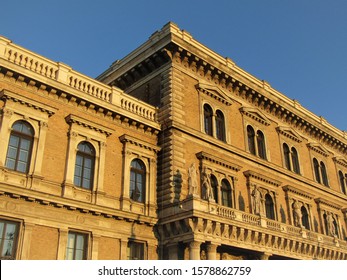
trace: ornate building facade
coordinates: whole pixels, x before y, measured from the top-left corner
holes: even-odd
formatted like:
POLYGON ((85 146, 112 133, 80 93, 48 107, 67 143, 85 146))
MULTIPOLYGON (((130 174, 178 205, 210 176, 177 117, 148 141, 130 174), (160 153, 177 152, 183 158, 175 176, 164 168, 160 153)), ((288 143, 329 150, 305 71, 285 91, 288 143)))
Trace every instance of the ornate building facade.
POLYGON ((260 81, 237 66, 231 59, 222 57, 195 40, 192 36, 170 22, 139 47, 121 60, 115 62, 96 79, 92 79, 61 63, 56 63, 14 44, 5 38, 0 37, 0 219, 1 257, 13 259, 294 259, 320 259, 347 260, 347 135, 273 88, 265 81, 260 81))

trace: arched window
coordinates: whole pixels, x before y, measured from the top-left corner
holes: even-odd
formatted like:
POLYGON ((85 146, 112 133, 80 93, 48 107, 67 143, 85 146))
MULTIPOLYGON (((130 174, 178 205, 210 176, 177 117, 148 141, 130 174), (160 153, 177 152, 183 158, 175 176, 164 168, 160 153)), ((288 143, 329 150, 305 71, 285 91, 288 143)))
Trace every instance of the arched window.
POLYGON ((222 205, 228 207, 232 207, 232 203, 231 188, 230 184, 227 180, 223 179, 222 181, 221 190, 221 199, 222 205))
POLYGON ((86 189, 91 190, 93 187, 94 172, 95 158, 95 151, 93 147, 90 143, 84 141, 79 144, 77 148, 78 150, 76 156, 75 166, 74 181, 74 185, 86 189))
POLYGON ((318 183, 321 183, 320 170, 320 166, 318 161, 315 157, 313 160, 314 170, 315 178, 318 183))
POLYGON ((214 197, 216 203, 217 202, 218 202, 219 197, 217 196, 219 196, 218 193, 218 182, 215 176, 213 175, 211 175, 211 184, 214 197))
POLYGON ((205 133, 211 136, 213 136, 213 125, 212 121, 213 115, 213 111, 211 107, 207 104, 205 104, 204 107, 204 123, 205 133))
POLYGON ((266 213, 266 217, 269 219, 275 220, 274 204, 271 195, 267 194, 265 196, 265 205, 266 213))
POLYGON ((255 134, 254 130, 252 126, 248 125, 247 128, 248 145, 249 152, 254 155, 256 155, 255 140, 255 134))
POLYGON ((291 152, 291 156, 293 168, 293 171, 298 174, 300 174, 300 168, 298 155, 297 150, 293 147, 292 146, 291 152))
POLYGON ((284 157, 285 167, 289 170, 291 170, 290 155, 290 151, 288 146, 285 142, 283 145, 283 149, 284 157))
POLYGON ((146 175, 146 171, 145 166, 142 161, 138 159, 134 159, 131 163, 130 176, 130 198, 134 201, 139 202, 143 202, 145 201, 145 197, 146 175))
POLYGON ((224 141, 226 140, 225 133, 225 122, 223 113, 219 110, 217 110, 216 115, 216 135, 217 139, 224 141))
POLYGON ((320 164, 320 166, 321 174, 323 183, 325 186, 329 186, 327 174, 325 165, 322 161, 320 164))
POLYGON ((341 190, 345 195, 346 193, 346 178, 342 172, 343 171, 339 171, 339 178, 341 190))
POLYGON ((301 207, 302 221, 302 226, 303 226, 308 230, 310 230, 309 220, 309 216, 307 210, 304 206, 301 207))
POLYGON ((34 131, 31 125, 24 121, 16 121, 13 125, 9 141, 6 159, 5 166, 10 169, 20 172, 24 173, 28 173, 29 169, 32 149, 34 136, 34 131))
POLYGON ((258 152, 258 156, 263 159, 266 159, 266 155, 265 140, 264 135, 261 131, 257 131, 257 140, 258 152))

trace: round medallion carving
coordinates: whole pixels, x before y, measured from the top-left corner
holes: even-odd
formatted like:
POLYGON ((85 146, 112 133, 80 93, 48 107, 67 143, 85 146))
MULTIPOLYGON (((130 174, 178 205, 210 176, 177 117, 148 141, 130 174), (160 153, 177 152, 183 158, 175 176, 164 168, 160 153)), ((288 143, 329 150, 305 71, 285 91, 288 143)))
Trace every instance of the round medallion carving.
POLYGON ((17 205, 15 203, 11 202, 7 202, 6 207, 6 209, 10 211, 14 211, 17 207, 17 205))

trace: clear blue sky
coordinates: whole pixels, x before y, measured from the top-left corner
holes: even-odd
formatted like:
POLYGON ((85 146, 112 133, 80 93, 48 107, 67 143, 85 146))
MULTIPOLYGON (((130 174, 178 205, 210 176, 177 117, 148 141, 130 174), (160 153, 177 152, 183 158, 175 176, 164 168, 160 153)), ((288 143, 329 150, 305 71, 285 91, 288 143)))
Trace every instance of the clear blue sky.
POLYGON ((187 31, 197 40, 224 57, 230 57, 237 65, 258 78, 268 81, 272 87, 291 98, 297 100, 305 107, 317 115, 322 116, 331 124, 342 130, 347 130, 347 9, 347 1, 341 0, 212 0, 177 0, 173 1, 159 0, 126 1, 114 0, 9 0, 1 2, 0 34, 10 39, 15 43, 56 61, 60 61, 89 76, 95 77, 105 70, 115 60, 123 57, 148 39, 151 34, 171 20, 187 31))

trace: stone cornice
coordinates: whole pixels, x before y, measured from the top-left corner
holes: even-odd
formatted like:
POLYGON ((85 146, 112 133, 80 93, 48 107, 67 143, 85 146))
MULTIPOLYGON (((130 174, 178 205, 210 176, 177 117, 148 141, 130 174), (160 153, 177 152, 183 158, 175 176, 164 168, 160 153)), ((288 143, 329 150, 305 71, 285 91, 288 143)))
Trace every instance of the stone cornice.
POLYGON ((292 193, 308 199, 313 199, 314 197, 314 195, 289 185, 285 185, 287 186, 283 186, 282 188, 288 195, 288 193, 292 193))
POLYGON ((321 205, 327 206, 333 208, 337 210, 342 210, 343 207, 342 206, 335 203, 326 199, 322 198, 316 198, 315 201, 318 205, 320 208, 320 204, 321 205))
POLYGON ((246 107, 242 107, 241 109, 240 107, 240 112, 245 115, 267 126, 268 126, 271 124, 269 119, 259 110, 255 108, 246 107))
POLYGON ((289 127, 286 127, 280 126, 276 128, 277 132, 287 137, 296 142, 301 143, 302 141, 302 137, 293 129, 289 127))
POLYGON ((196 86, 195 85, 196 89, 205 94, 228 106, 232 105, 232 102, 229 96, 223 91, 219 88, 210 84, 200 83, 200 81, 196 86))
POLYGON ((347 168, 347 159, 343 157, 333 157, 333 161, 342 166, 346 168, 347 168))
POLYGON ((331 125, 323 118, 314 114, 300 105, 296 100, 292 100, 281 93, 272 88, 268 82, 256 78, 237 66, 231 59, 222 57, 194 39, 188 32, 179 29, 178 26, 172 23, 168 23, 161 30, 154 33, 148 41, 122 60, 115 66, 106 71, 108 76, 116 72, 123 75, 136 67, 135 60, 138 65, 141 64, 139 53, 146 53, 146 59, 155 53, 166 53, 173 63, 189 69, 197 75, 216 87, 221 89, 231 96, 234 95, 261 109, 264 113, 272 115, 296 129, 301 131, 307 135, 316 139, 342 153, 347 154, 347 134, 331 125), (131 69, 127 68, 127 65, 131 65, 131 69))
POLYGON ((43 197, 36 196, 36 194, 31 191, 21 189, 21 193, 17 193, 10 190, 12 189, 4 190, 3 188, 0 192, 0 196, 5 196, 14 199, 16 199, 34 203, 57 208, 66 209, 72 211, 80 212, 84 214, 89 214, 94 216, 98 216, 106 218, 113 218, 119 220, 123 220, 136 223, 143 223, 151 226, 156 225, 157 219, 153 217, 142 216, 129 212, 125 212, 120 210, 114 209, 109 208, 96 205, 91 206, 89 203, 78 202, 74 201, 74 202, 61 198, 54 197, 53 201, 51 195, 39 194, 43 197))
POLYGON ((34 100, 30 99, 7 90, 2 90, 0 93, 0 99, 12 100, 13 102, 17 102, 22 104, 26 106, 45 113, 49 116, 52 116, 58 109, 53 107, 34 100))
POLYGON ((111 135, 113 131, 113 130, 108 128, 104 126, 91 121, 85 119, 81 117, 71 114, 65 118, 66 122, 70 124, 74 123, 81 126, 86 127, 89 129, 91 129, 103 134, 105 134, 107 137, 111 135))
POLYGON ((254 171, 248 170, 243 173, 248 180, 251 181, 252 179, 256 179, 257 180, 277 187, 281 185, 283 183, 279 181, 264 175, 260 173, 254 171))
POLYGON ((158 153, 159 152, 161 148, 157 146, 144 141, 132 136, 125 134, 119 137, 119 139, 122 143, 129 143, 136 146, 158 153))
POLYGON ((320 144, 318 143, 309 143, 308 142, 307 147, 316 152, 324 156, 324 157, 328 157, 329 155, 329 151, 320 144))
POLYGON ((205 160, 210 162, 221 166, 226 168, 237 172, 241 170, 242 167, 241 166, 230 162, 226 160, 204 152, 200 152, 196 154, 196 155, 199 160, 205 160))

